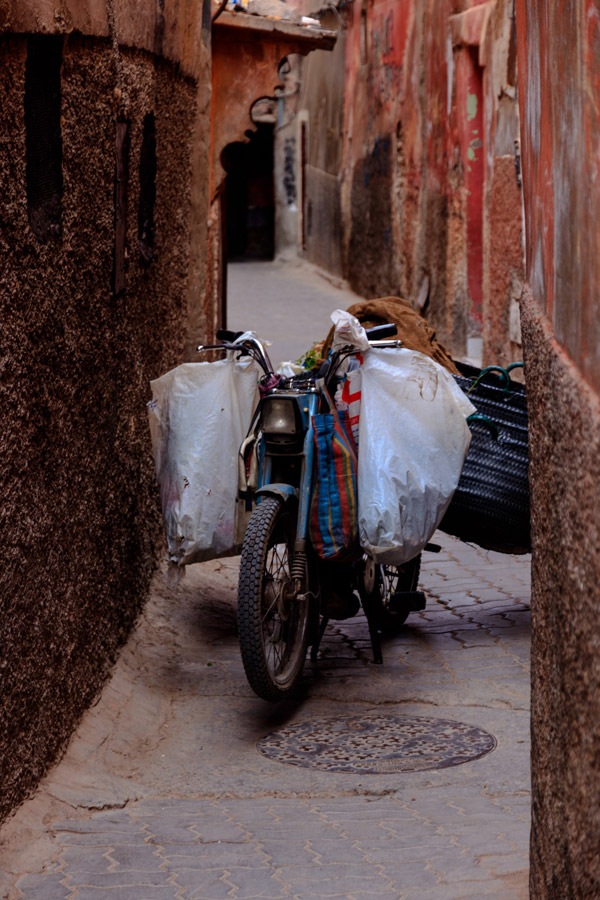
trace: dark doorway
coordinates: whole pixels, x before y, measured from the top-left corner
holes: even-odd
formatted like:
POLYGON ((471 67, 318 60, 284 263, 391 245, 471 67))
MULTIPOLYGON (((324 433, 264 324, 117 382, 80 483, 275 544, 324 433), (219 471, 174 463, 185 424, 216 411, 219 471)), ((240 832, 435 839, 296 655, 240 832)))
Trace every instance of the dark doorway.
POLYGON ((271 260, 274 256, 274 193, 273 176, 274 154, 274 124, 260 123, 247 143, 234 143, 225 148, 222 162, 227 173, 226 184, 227 260, 271 260))

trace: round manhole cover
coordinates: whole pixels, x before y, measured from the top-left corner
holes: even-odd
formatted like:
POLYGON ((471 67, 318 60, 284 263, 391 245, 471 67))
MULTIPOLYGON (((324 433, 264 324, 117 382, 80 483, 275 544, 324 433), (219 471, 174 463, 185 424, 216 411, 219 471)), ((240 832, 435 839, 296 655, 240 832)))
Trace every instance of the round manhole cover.
POLYGON ((496 748, 496 740, 492 735, 477 727, 454 721, 418 716, 366 715, 337 717, 314 722, 295 724, 260 739, 256 747, 263 755, 286 764, 335 772, 383 774, 446 768, 477 759, 496 748))

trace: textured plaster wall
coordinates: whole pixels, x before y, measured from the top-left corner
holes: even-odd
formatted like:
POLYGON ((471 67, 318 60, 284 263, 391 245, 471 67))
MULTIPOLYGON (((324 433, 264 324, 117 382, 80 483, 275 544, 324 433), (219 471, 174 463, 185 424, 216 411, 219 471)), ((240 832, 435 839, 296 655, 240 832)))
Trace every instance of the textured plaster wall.
POLYGON ((600 681, 599 628, 598 623, 600 568, 600 398, 582 379, 579 371, 556 340, 550 322, 528 288, 521 299, 526 363, 530 437, 530 473, 532 508, 532 825, 530 871, 531 898, 537 900, 589 900, 600 896, 600 681))
POLYGON ((531 842, 531 895, 534 900, 567 900, 600 897, 600 707, 599 629, 600 539, 598 516, 600 486, 600 309, 599 305, 600 251, 597 223, 600 212, 598 192, 600 117, 597 101, 600 78, 600 10, 592 0, 576 0, 568 4, 553 0, 541 5, 531 0, 517 0, 519 86, 521 102, 528 283, 522 303, 531 435, 531 469, 533 541, 532 754, 533 819, 531 842))
POLYGON ((191 259, 189 244, 205 194, 197 184, 193 142, 198 133, 198 82, 145 51, 115 50, 112 42, 70 34, 63 41, 61 122, 63 157, 62 236, 41 245, 32 233, 27 216, 25 156, 24 93, 27 37, 0 36, 0 191, 3 203, 0 237, 0 403, 4 412, 0 440, 2 505, 0 587, 1 694, 0 699, 0 817, 6 816, 26 795, 60 752, 82 712, 94 697, 142 605, 153 568, 160 525, 145 406, 149 396, 149 381, 176 363, 183 352, 191 259), (148 268, 140 264, 138 245, 139 164, 144 116, 155 115, 157 164, 155 218, 155 256, 148 268), (126 288, 116 297, 111 287, 115 238, 115 139, 117 118, 130 122, 126 288))

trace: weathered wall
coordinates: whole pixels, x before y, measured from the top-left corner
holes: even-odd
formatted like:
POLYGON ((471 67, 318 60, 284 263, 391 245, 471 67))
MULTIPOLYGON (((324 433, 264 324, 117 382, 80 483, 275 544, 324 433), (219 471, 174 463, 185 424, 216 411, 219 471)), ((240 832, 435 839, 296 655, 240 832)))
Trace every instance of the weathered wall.
POLYGON ((522 300, 530 420, 533 562, 532 609, 532 779, 531 896, 537 900, 567 900, 600 896, 600 701, 599 629, 600 539, 598 517, 600 502, 600 309, 598 305, 600 266, 598 221, 600 202, 598 193, 600 122, 597 100, 600 77, 600 13, 595 2, 579 0, 566 4, 553 0, 541 5, 531 0, 517 0, 517 14, 527 246, 527 287, 522 300))
POLYGON ((302 240, 301 229, 301 175, 300 162, 302 133, 298 113, 301 93, 303 58, 298 55, 291 54, 280 69, 281 88, 286 96, 277 101, 273 100, 272 111, 274 130, 274 148, 273 187, 275 207, 275 256, 282 260, 296 257, 299 244, 302 240))
POLYGON ((600 736, 600 656, 598 652, 600 561, 600 397, 582 380, 580 372, 556 340, 552 327, 528 288, 522 297, 522 309, 529 410, 533 556, 532 563, 532 824, 530 867, 531 897, 535 900, 586 900, 600 896, 600 736))
POLYGON ((519 301, 524 282, 525 268, 522 177, 520 169, 520 127, 517 85, 516 28, 513 3, 504 1, 487 4, 478 51, 480 61, 484 64, 485 166, 483 209, 482 327, 484 364, 498 363, 503 366, 523 358, 520 324, 519 301))
POLYGON ((523 258, 521 194, 515 169, 515 144, 519 129, 512 8, 511 0, 465 0, 461 3, 432 0, 366 0, 341 8, 345 21, 345 57, 342 70, 341 40, 328 68, 318 69, 315 57, 305 71, 304 101, 309 112, 310 142, 305 201, 307 222, 317 224, 314 240, 305 246, 310 260, 334 271, 337 264, 357 292, 369 297, 399 294, 423 311, 442 339, 458 354, 466 352, 467 335, 483 335, 484 361, 506 363, 520 357, 517 301, 523 282, 523 258))
MULTIPOLYGON (((317 52, 308 57, 303 66, 300 108, 310 110, 311 114, 306 120, 304 132, 304 149, 301 145, 302 131, 297 138, 301 166, 304 154, 304 167, 299 174, 303 218, 304 248, 310 261, 337 275, 343 275, 342 245, 340 239, 342 232, 341 193, 345 83, 344 67, 346 48, 346 34, 339 30, 336 45, 331 53, 317 52)), ((330 29, 338 29, 338 20, 331 11, 321 16, 321 24, 330 29)))
MULTIPOLYGON (((0 192, 3 199, 0 238, 0 334, 2 429, 0 436, 2 511, 0 585, 1 692, 0 697, 0 819, 25 797, 60 751, 81 714, 96 693, 143 603, 153 568, 160 525, 145 405, 149 397, 149 381, 179 361, 184 345, 188 302, 202 291, 205 258, 190 250, 190 240, 205 229, 207 189, 202 153, 207 148, 206 67, 209 63, 208 33, 196 27, 195 64, 177 66, 143 49, 118 47, 118 40, 75 33, 49 6, 4 4, 0 19, 0 97, 0 192), (49 40, 58 52, 59 165, 56 190, 48 206, 44 185, 45 154, 36 151, 26 110, 33 104, 35 121, 44 123, 44 97, 32 100, 26 65, 49 40), (70 32, 56 37, 7 34, 13 27, 70 32), (117 136, 127 133, 123 151, 117 152, 117 136)), ((71 11, 90 16, 76 27, 103 35, 109 31, 99 3, 87 11, 82 2, 71 11)))

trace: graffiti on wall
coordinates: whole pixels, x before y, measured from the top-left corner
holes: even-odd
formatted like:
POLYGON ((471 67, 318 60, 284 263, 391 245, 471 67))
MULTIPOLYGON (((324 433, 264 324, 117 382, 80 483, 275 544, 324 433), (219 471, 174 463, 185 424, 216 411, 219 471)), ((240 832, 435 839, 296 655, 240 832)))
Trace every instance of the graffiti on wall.
POLYGON ((296 158, 296 137, 290 137, 285 140, 284 145, 284 171, 283 182, 287 203, 290 207, 295 205, 297 196, 295 160, 296 158))

